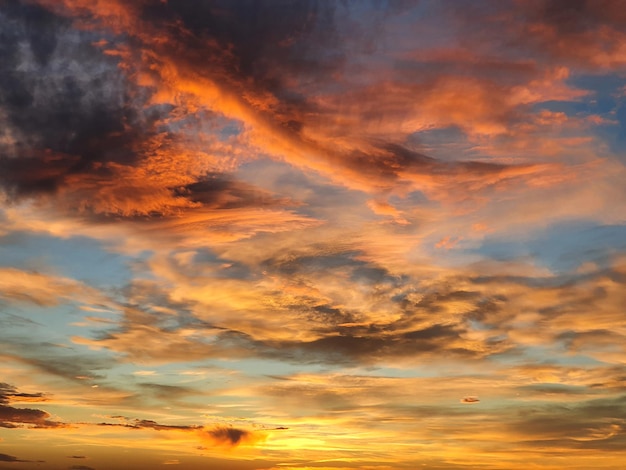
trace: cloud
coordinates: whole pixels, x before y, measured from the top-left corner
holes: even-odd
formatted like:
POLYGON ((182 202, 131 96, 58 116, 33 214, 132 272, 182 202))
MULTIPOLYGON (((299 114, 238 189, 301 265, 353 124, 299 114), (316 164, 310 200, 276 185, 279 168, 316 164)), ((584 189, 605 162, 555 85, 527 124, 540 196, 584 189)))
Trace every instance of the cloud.
POLYGON ((5 462, 27 462, 29 461, 17 459, 17 457, 6 454, 0 454, 0 461, 5 462))
MULTIPOLYGON (((187 110, 185 103, 166 105, 150 104, 150 97, 155 91, 141 84, 141 73, 131 65, 138 59, 121 44, 111 40, 110 33, 70 29, 67 19, 42 6, 11 3, 7 25, 10 40, 4 53, 12 59, 3 62, 12 85, 6 88, 8 104, 21 98, 23 102, 5 108, 10 124, 8 132, 17 137, 4 139, 0 152, 1 184, 10 200, 15 204, 34 199, 38 208, 97 224, 125 221, 142 231, 178 234, 191 232, 194 237, 210 229, 216 239, 232 240, 265 231, 272 232, 309 226, 315 222, 288 209, 298 205, 288 199, 276 197, 248 183, 240 182, 226 173, 236 167, 227 161, 245 151, 235 137, 219 136, 220 129, 229 125, 224 119, 196 108, 187 110), (21 46, 30 32, 25 23, 37 16, 55 42, 45 63, 36 61, 21 46), (79 70, 66 64, 70 58, 82 57, 79 70), (18 65, 26 61, 32 62, 26 71, 19 71, 18 65), (201 130, 207 119, 213 124, 210 129, 201 130)), ((150 15, 161 15, 156 6, 150 15)), ((116 12, 124 12, 126 7, 119 5, 116 12)))
MULTIPOLYGON (((363 120, 351 124, 352 129, 368 130, 365 121, 372 113, 359 107, 371 102, 379 116, 392 115, 391 120, 406 122, 428 116, 436 126, 474 126, 468 131, 482 133, 500 132, 511 123, 507 116, 518 103, 509 104, 512 94, 510 88, 497 89, 494 83, 466 77, 440 77, 416 86, 404 85, 401 81, 378 83, 374 88, 352 87, 355 91, 340 93, 343 108, 327 108, 334 101, 325 97, 324 64, 329 64, 338 75, 345 68, 348 54, 340 49, 335 60, 327 56, 322 45, 356 47, 352 37, 364 38, 368 20, 360 17, 351 31, 340 31, 334 21, 358 16, 350 6, 334 6, 326 2, 303 2, 285 7, 285 23, 276 28, 273 6, 255 5, 253 14, 243 2, 202 7, 204 20, 200 23, 187 5, 169 4, 133 7, 117 2, 113 6, 94 5, 86 8, 105 27, 119 34, 122 23, 127 25, 144 52, 131 60, 117 54, 124 66, 134 71, 133 60, 146 61, 144 69, 154 70, 147 89, 184 113, 193 115, 197 110, 178 98, 187 97, 198 106, 218 112, 249 127, 243 134, 260 150, 286 160, 295 166, 311 168, 342 184, 375 193, 401 187, 409 181, 421 189, 436 184, 449 184, 466 177, 478 182, 490 164, 469 162, 455 169, 414 152, 409 157, 390 142, 373 146, 366 140, 354 139, 339 146, 333 136, 337 129, 318 127, 332 118, 343 122, 347 116, 363 116, 363 120), (322 80, 320 90, 314 90, 313 97, 307 97, 299 84, 316 78, 322 80), (198 68, 197 54, 213 65, 208 68, 198 68), (172 31, 170 18, 178 18, 177 31, 172 31), (150 39, 155 36, 164 38, 158 44, 150 39), (254 25, 244 29, 254 16, 254 25), (254 45, 248 43, 254 30, 254 45), (349 109, 349 101, 357 109, 349 109)), ((186 199, 171 193, 171 184, 159 189, 161 196, 146 195, 143 209, 132 205, 144 198, 131 195, 126 198, 137 213, 163 212, 148 203, 169 197, 171 207, 184 212, 205 200, 191 197, 186 199)), ((79 2, 69 1, 53 10, 70 16, 87 7, 79 2)), ((184 188, 202 188, 201 173, 191 174, 184 188)), ((161 168, 174 181, 180 174, 169 174, 170 155, 162 155, 161 168)), ((151 158, 140 158, 139 167, 151 167, 151 158)), ((221 193, 213 183, 210 192, 212 199, 221 193)), ((102 186, 101 177, 96 175, 93 191, 102 186)), ((112 195, 125 194, 115 182, 112 195)), ((106 169, 115 173, 122 167, 111 164, 106 169)), ((107 181, 118 182, 119 177, 103 175, 107 181)), ((498 172, 511 173, 501 164, 498 172)), ((138 72, 131 72, 131 79, 137 80, 138 72)), ((149 172, 141 171, 144 183, 149 172)), ((127 165, 124 170, 132 173, 136 171, 127 165)), ((129 214, 128 210, 120 209, 117 214, 129 214)), ((514 167, 510 170, 519 176, 519 169, 514 167)), ((94 23, 88 23, 87 29, 94 29, 94 23)), ((169 134, 167 140, 177 139, 169 134)))
POLYGON ((16 401, 32 401, 38 398, 42 399, 38 401, 45 401, 43 394, 34 394, 18 392, 16 388, 8 384, 2 383, 0 386, 0 427, 7 428, 19 428, 23 427, 40 428, 56 428, 67 427, 67 424, 49 419, 51 415, 45 411, 36 409, 26 408, 17 408, 9 405, 16 401))
POLYGON ((102 379, 106 370, 114 364, 113 358, 100 355, 88 354, 77 357, 76 350, 47 342, 35 342, 30 338, 20 338, 4 337, 3 342, 6 349, 1 353, 4 358, 33 368, 39 372, 63 378, 64 380, 76 383, 82 383, 86 380, 91 381, 102 379))
POLYGON ((578 65, 589 67, 597 67, 620 70, 626 64, 624 48, 626 37, 623 33, 623 27, 626 23, 619 1, 609 0, 600 4, 589 1, 582 1, 573 3, 560 0, 555 0, 544 3, 532 2, 522 5, 521 12, 527 14, 527 21, 524 26, 524 31, 527 35, 526 40, 553 58, 570 61, 578 65))
MULTIPOLYGON (((368 34, 383 34, 376 21, 349 5, 337 5, 327 2, 306 2, 285 6, 286 21, 278 28, 273 24, 274 10, 270 5, 254 5, 254 14, 244 2, 202 6, 203 20, 198 20, 188 4, 127 5, 122 2, 89 5, 76 1, 41 3, 52 23, 69 22, 84 35, 103 36, 107 44, 94 46, 112 70, 125 76, 119 87, 134 98, 120 104, 120 109, 136 111, 137 126, 126 126, 138 135, 121 142, 120 159, 113 155, 93 164, 80 165, 59 183, 53 197, 55 216, 77 215, 100 228, 98 237, 110 231, 121 231, 120 222, 130 225, 129 232, 158 246, 172 242, 198 247, 209 238, 212 243, 231 242, 260 234, 308 230, 321 223, 298 212, 305 210, 296 199, 275 195, 235 176, 241 165, 263 155, 287 162, 295 168, 313 169, 335 183, 370 194, 372 210, 408 227, 422 221, 400 209, 398 199, 416 190, 451 209, 456 219, 459 211, 493 216, 490 201, 511 190, 517 197, 506 196, 506 213, 546 215, 538 201, 532 208, 527 189, 539 185, 565 187, 579 172, 556 161, 545 162, 512 145, 537 145, 537 132, 545 132, 545 109, 534 114, 528 107, 549 100, 581 100, 588 92, 571 86, 568 67, 537 63, 488 45, 481 34, 461 28, 478 48, 467 56, 467 44, 404 51, 395 57, 400 63, 389 64, 388 53, 373 40, 363 41, 368 34), (416 131, 457 128, 485 152, 479 160, 457 155, 445 158, 425 156, 416 131), (378 64, 374 71, 358 61, 367 53, 378 64), (528 155, 503 158, 491 155, 503 150, 528 155), (329 57, 327 47, 332 45, 337 52, 329 57), (353 74, 357 63, 366 69, 353 74), (521 73, 502 74, 512 68, 521 73), (254 46, 248 43, 254 31, 254 46)), ((39 220, 49 217, 50 206, 33 216, 39 220)), ((40 161, 65 161, 53 154, 40 161)), ((467 12, 470 17, 484 12, 478 7, 467 12)), ((131 240, 115 232, 111 239, 131 240)), ((553 196, 547 190, 537 201, 553 196)), ((604 214, 590 206, 589 214, 604 214)), ((409 26, 398 19, 400 30, 409 26)), ((95 52, 90 60, 97 62, 99 54, 95 52)), ((109 141, 105 134, 95 140, 109 141)))
POLYGON ((239 445, 252 445, 264 441, 267 435, 260 431, 252 431, 226 426, 217 426, 211 429, 206 429, 200 432, 200 435, 203 441, 212 445, 231 447, 235 447, 239 445))
POLYGON ((7 267, 1 267, 0 272, 0 298, 11 302, 32 303, 44 307, 56 306, 63 301, 71 300, 94 304, 112 304, 104 295, 93 288, 73 279, 36 272, 7 267))
POLYGON ((252 446, 264 441, 267 439, 267 433, 260 430, 249 430, 231 426, 221 425, 216 425, 212 427, 197 425, 168 425, 159 423, 153 420, 143 419, 136 419, 132 420, 122 417, 118 418, 122 421, 116 423, 102 422, 97 424, 97 426, 106 427, 119 427, 138 430, 143 430, 150 429, 161 432, 188 432, 199 438, 203 445, 209 445, 212 447, 236 447, 240 445, 248 446, 252 446))
POLYGON ((620 448, 626 438, 626 430, 624 426, 624 395, 612 398, 605 398, 583 401, 577 404, 544 407, 530 411, 521 418, 516 419, 514 425, 520 434, 526 435, 529 440, 525 444, 530 446, 542 443, 548 447, 564 445, 565 440, 569 441, 571 446, 578 449, 615 450, 620 448))
MULTIPOLYGON (((29 269, 42 259, 26 253, 17 266, 11 246, 1 252, 0 300, 9 307, 0 356, 11 364, 7 381, 29 372, 36 383, 55 383, 55 407, 74 417, 93 407, 102 424, 82 416, 62 437, 69 442, 97 436, 124 447, 160 449, 155 463, 173 463, 184 442, 226 454, 236 447, 249 467, 260 442, 272 465, 417 468, 481 467, 489 454, 492 466, 515 467, 516 452, 530 465, 559 467, 563 453, 575 453, 581 468, 588 457, 619 460, 623 442, 625 262, 618 260, 624 246, 597 238, 567 247, 577 236, 564 222, 624 224, 624 170, 618 148, 619 102, 609 96, 624 69, 625 19, 619 1, 462 2, 454 9, 436 2, 226 1, 201 2, 8 0, 0 15, 0 122, 0 218, 4 237, 43 232, 42 247, 53 237, 95 239, 121 259, 126 276, 106 279, 106 293, 77 279, 29 269), (214 374, 191 376, 175 370, 198 366, 228 363, 214 374), (107 309, 96 317, 74 318, 86 309, 107 309), (131 407, 139 418, 112 417, 131 407), (270 424, 248 424, 251 415, 270 424)), ((64 423, 32 404, 48 397, 0 386, 0 420, 5 428, 61 427, 64 423)), ((81 262, 73 252, 57 272, 76 272, 81 262)))
POLYGON ((3 140, 0 159, 0 166, 3 170, 1 181, 15 197, 55 192, 73 175, 97 170, 98 165, 108 161, 124 161, 130 163, 135 159, 127 149, 137 138, 126 124, 136 120, 124 92, 125 85, 118 72, 115 58, 99 54, 94 44, 103 35, 69 29, 67 20, 38 5, 10 2, 2 17, 6 39, 3 54, 3 109, 8 125, 6 130, 13 138, 3 140), (25 42, 31 47, 24 49, 19 46, 25 42), (42 35, 35 35, 32 31, 40 31, 42 35), (19 64, 29 65, 20 69, 19 64), (106 140, 107 148, 102 145, 106 140))
MULTIPOLYGON (((230 278, 222 269, 194 261, 194 257, 154 259, 153 270, 165 281, 144 285, 136 284, 131 291, 133 307, 126 308, 118 324, 92 337, 73 337, 76 343, 121 353, 130 361, 141 360, 154 364, 215 357, 232 358, 255 357, 280 358, 295 362, 352 363, 377 363, 393 358, 410 360, 422 355, 431 356, 442 352, 459 357, 479 357, 509 348, 504 341, 484 344, 466 340, 467 328, 462 312, 471 312, 482 299, 482 292, 468 282, 467 289, 451 290, 446 283, 422 288, 420 298, 415 298, 416 286, 409 275, 394 273, 373 261, 364 260, 360 251, 320 246, 306 249, 280 250, 276 255, 261 261, 260 267, 265 273, 251 290, 248 278, 230 278), (159 305, 159 311, 152 311, 155 303, 159 305), (162 313, 163 308, 171 309, 170 313, 162 313)), ((146 392, 156 393, 159 389, 146 387, 146 392)), ((224 260, 215 260, 217 266, 224 260)))
POLYGON ((481 400, 477 397, 473 396, 467 396, 460 399, 461 403, 470 404, 479 403, 480 401, 481 400))
POLYGON ((27 393, 19 392, 14 386, 4 383, 0 383, 0 404, 6 404, 10 401, 18 401, 22 402, 25 401, 46 401, 47 399, 43 393, 27 393))

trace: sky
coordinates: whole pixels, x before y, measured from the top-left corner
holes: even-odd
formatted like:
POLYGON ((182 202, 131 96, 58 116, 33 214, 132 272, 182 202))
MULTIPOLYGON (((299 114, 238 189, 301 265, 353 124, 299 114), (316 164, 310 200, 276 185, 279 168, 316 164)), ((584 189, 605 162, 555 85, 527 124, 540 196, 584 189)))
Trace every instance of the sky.
POLYGON ((626 0, 0 0, 0 470, 222 469, 227 470, 453 470, 623 470, 626 449, 626 0))

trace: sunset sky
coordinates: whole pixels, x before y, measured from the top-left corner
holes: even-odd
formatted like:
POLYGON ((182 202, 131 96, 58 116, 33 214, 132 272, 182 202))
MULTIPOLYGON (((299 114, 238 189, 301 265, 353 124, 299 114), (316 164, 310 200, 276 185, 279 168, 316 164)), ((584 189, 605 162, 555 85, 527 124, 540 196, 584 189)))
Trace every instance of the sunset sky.
POLYGON ((626 459, 626 0, 0 0, 0 470, 222 469, 227 470, 523 470, 623 470, 626 459))

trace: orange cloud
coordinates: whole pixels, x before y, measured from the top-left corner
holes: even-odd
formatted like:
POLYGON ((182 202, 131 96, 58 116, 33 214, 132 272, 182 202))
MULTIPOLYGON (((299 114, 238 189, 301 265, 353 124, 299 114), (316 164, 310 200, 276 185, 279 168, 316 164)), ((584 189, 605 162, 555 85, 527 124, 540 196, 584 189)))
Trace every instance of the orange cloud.
POLYGON ((69 278, 59 277, 31 271, 26 271, 5 267, 0 269, 0 298, 11 301, 32 303, 42 306, 52 306, 57 305, 63 301, 74 300, 92 304, 111 305, 112 303, 108 298, 98 291, 82 283, 69 278))

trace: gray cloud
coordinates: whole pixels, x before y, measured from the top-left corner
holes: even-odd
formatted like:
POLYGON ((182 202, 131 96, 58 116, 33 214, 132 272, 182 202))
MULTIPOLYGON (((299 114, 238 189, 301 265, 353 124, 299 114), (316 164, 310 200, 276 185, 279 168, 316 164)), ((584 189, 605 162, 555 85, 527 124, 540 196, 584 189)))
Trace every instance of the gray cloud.
POLYGON ((5 462, 27 462, 29 461, 19 459, 16 457, 11 455, 5 454, 0 454, 0 461, 5 462))

